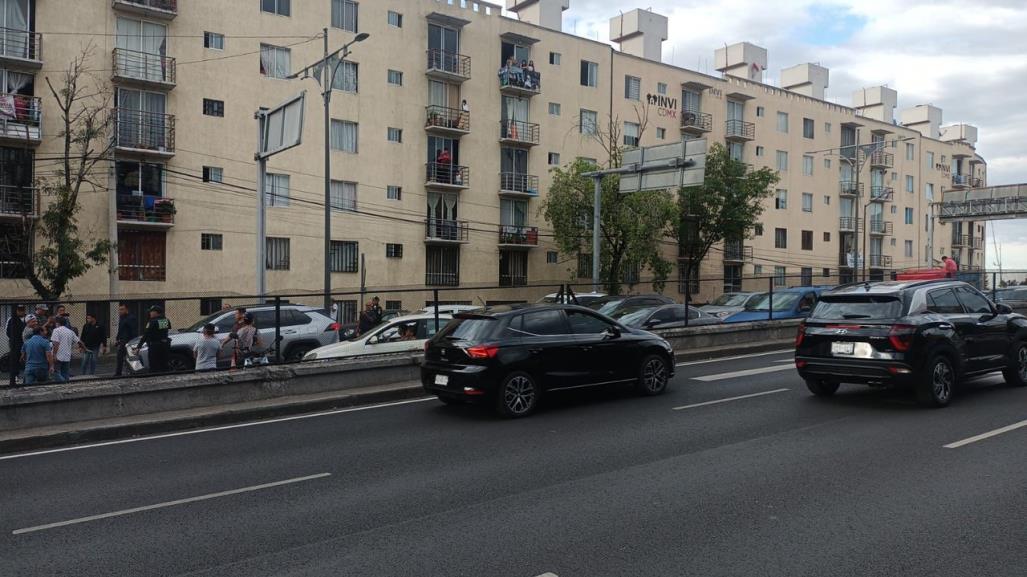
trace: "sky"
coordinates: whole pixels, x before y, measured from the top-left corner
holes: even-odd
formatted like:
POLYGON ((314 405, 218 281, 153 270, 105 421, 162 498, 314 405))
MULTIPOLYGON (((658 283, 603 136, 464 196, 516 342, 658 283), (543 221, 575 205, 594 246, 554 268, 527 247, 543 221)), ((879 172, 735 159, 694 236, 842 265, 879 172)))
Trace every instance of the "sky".
MULTIPOLYGON (((815 62, 831 69, 827 100, 850 106, 854 89, 884 84, 898 91, 898 111, 927 102, 943 109, 943 125, 963 122, 979 127, 978 152, 987 160, 989 185, 1027 183, 1027 15, 1027 0, 926 1, 922 0, 727 0, 719 2, 684 0, 648 0, 640 6, 607 0, 570 0, 570 9, 564 13, 564 30, 608 43, 609 17, 637 7, 648 8, 669 18, 669 38, 663 49, 664 62, 712 74, 714 48, 746 40, 768 49, 767 83, 777 84, 781 69, 804 62, 815 62)), ((1027 220, 991 223, 1001 247, 1003 269, 1027 269, 1027 220)), ((987 266, 994 266, 996 252, 989 232, 987 266)))

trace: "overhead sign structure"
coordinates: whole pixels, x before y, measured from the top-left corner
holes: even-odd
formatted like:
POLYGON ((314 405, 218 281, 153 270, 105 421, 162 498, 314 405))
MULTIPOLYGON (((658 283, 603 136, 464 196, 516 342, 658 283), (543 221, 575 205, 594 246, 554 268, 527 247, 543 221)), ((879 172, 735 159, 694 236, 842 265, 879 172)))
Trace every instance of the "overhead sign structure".
POLYGON ((663 190, 702 185, 704 180, 707 143, 706 139, 692 139, 669 144, 624 151, 620 183, 620 192, 627 193, 642 191, 663 190))
POLYGON ((261 137, 260 148, 257 154, 258 158, 266 158, 301 144, 306 90, 272 109, 259 115, 261 122, 261 137))

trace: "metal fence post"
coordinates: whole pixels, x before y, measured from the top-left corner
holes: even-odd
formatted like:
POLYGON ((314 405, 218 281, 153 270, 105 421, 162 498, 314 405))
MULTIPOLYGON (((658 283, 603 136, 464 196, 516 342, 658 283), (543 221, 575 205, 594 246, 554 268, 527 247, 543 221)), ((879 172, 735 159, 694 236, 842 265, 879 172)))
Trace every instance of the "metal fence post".
POLYGON ((433 289, 434 311, 434 318, 436 332, 439 327, 439 292, 437 288, 433 289))
POLYGON ((691 279, 691 275, 686 276, 685 299, 684 303, 686 308, 685 313, 685 321, 684 326, 687 327, 689 326, 689 308, 691 299, 690 290, 691 279))
POLYGON ((280 364, 282 360, 281 349, 281 296, 276 296, 274 301, 275 309, 275 337, 274 341, 275 351, 275 363, 280 364))
POLYGON ((992 293, 991 297, 993 302, 995 301, 997 294, 997 272, 992 272, 992 293))
POLYGON ((769 280, 769 296, 768 319, 773 320, 774 291, 773 293, 775 277, 771 276, 768 280, 769 280))

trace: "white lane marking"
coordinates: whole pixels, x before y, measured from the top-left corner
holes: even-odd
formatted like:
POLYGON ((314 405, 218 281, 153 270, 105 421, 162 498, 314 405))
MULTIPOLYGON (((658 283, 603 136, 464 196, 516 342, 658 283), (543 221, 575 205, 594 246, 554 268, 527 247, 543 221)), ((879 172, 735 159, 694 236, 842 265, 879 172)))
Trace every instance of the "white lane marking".
POLYGON ((706 406, 730 402, 779 393, 791 390, 787 388, 782 388, 773 390, 750 394, 704 402, 676 407, 671 410, 682 410, 706 406))
POLYGON ((955 442, 945 445, 944 448, 951 449, 958 448, 1012 431, 1020 428, 1027 427, 1027 420, 1026 420, 1003 427, 955 442))
POLYGON ((690 380, 694 380, 707 382, 724 380, 761 374, 789 370, 794 370, 794 365, 777 365, 773 366, 737 371, 733 372, 694 377, 690 380))
POLYGON ((549 572, 536 576, 539 577, 557 577, 559 576, 554 573, 549 572))
POLYGON ((742 359, 789 353, 793 353, 795 349, 782 349, 773 351, 726 357, 696 361, 685 362, 676 364, 677 367, 713 363, 717 362, 742 359))
POLYGON ((237 424, 191 430, 112 441, 73 446, 4 456, 0 456, 0 461, 35 456, 107 446, 168 438, 264 425, 318 417, 390 407, 435 400, 435 396, 408 400, 320 412, 237 424))
POLYGON ((299 477, 280 481, 209 494, 123 510, 37 526, 14 530, 12 535, 18 535, 46 530, 142 512, 165 508, 202 501, 251 492, 328 477, 332 473, 322 473, 303 477, 299 477))
POLYGON ((790 359, 783 359, 772 361, 772 362, 776 364, 781 363, 794 363, 794 359, 788 358, 790 359))

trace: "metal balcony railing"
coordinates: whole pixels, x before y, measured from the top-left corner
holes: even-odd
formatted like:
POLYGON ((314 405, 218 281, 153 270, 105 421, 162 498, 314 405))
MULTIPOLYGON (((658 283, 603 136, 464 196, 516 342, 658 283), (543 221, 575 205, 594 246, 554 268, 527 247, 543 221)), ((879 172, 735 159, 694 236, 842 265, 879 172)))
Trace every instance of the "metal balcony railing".
POLYGON ((20 217, 34 218, 39 216, 39 195, 38 190, 32 187, 22 187, 6 185, 0 185, 0 218, 7 217, 20 217))
POLYGON ((753 259, 753 246, 745 246, 740 243, 724 243, 723 260, 726 262, 747 262, 753 259))
POLYGON ((119 48, 115 48, 113 52, 113 71, 116 78, 139 81, 156 84, 173 86, 176 82, 176 59, 165 55, 128 50, 119 48))
POLYGON ((41 137, 41 131, 42 103, 39 97, 29 96, 18 94, 0 94, 0 134, 3 138, 22 141, 38 141, 41 137))
POLYGON ((173 199, 148 195, 137 196, 129 195, 122 195, 117 198, 117 220, 123 222, 148 223, 156 225, 174 225, 176 211, 173 199))
POLYGON ((880 150, 873 152, 870 156, 870 166, 876 168, 892 168, 894 165, 894 155, 880 150))
POLYGON ((501 92, 507 94, 530 96, 541 93, 541 76, 539 72, 527 70, 518 66, 510 68, 504 66, 500 71, 498 76, 501 92))
POLYGON ((125 108, 115 108, 114 113, 116 145, 119 148, 166 153, 173 153, 175 149, 175 115, 149 112, 125 108))
POLYGON ((499 229, 499 244, 507 245, 533 247, 538 245, 538 227, 533 227, 506 225, 501 225, 499 229))
POLYGON ((951 243, 953 248, 970 248, 978 250, 982 250, 984 246, 984 238, 971 235, 957 235, 952 235, 952 241, 951 243))
POLYGON ((893 227, 891 222, 879 219, 869 219, 869 233, 877 235, 888 235, 892 233, 893 227))
POLYGON ((871 186, 870 201, 881 202, 892 202, 895 190, 891 187, 885 186, 871 186))
POLYGON ((440 74, 457 78, 458 79, 469 79, 471 74, 471 60, 470 56, 460 54, 437 49, 429 49, 427 52, 427 72, 430 74, 440 74))
POLYGON ((839 192, 841 196, 861 196, 864 189, 864 182, 857 183, 854 181, 844 180, 839 183, 839 192))
POLYGON ((146 281, 161 282, 166 280, 166 265, 147 265, 125 264, 119 264, 118 268, 119 280, 126 281, 146 281))
POLYGON ((173 16, 177 14, 177 0, 113 0, 113 7, 130 9, 134 11, 143 11, 152 12, 166 16, 173 16))
POLYGON ((755 137, 755 123, 738 120, 727 120, 725 123, 725 131, 726 139, 731 140, 753 140, 755 137))
POLYGON ((952 186, 956 188, 977 188, 981 187, 981 180, 982 179, 968 175, 953 174, 952 177, 952 186))
POLYGON ((513 172, 504 172, 500 174, 500 193, 513 193, 521 195, 534 196, 539 196, 539 177, 534 175, 525 174, 513 172))
POLYGON ((0 253, 0 279, 21 279, 26 277, 26 269, 23 262, 20 259, 20 255, 9 253, 0 253))
POLYGON ((451 108, 435 105, 426 106, 426 114, 425 127, 429 130, 436 130, 444 132, 465 133, 470 132, 470 113, 459 109, 451 108))
POLYGON ((452 187, 465 188, 469 186, 470 182, 470 171, 468 167, 448 163, 430 162, 426 164, 426 184, 452 187))
POLYGON ((0 58, 11 59, 30 62, 36 64, 42 64, 41 45, 42 34, 32 31, 0 27, 0 58))
POLYGON ((891 267, 893 261, 892 257, 888 255, 874 254, 869 254, 869 266, 877 268, 887 268, 891 267))
POLYGON ((840 230, 847 231, 856 231, 860 229, 861 223, 861 219, 857 218, 849 217, 840 217, 839 222, 839 226, 840 230))
POLYGON ((459 271, 432 270, 426 271, 425 282, 425 286, 459 286, 459 271))
POLYGON ((502 287, 507 287, 526 286, 528 283, 528 279, 526 274, 500 274, 499 279, 499 285, 502 287))
POLYGON ((435 241, 456 242, 458 243, 467 242, 469 237, 469 223, 465 221, 429 218, 425 220, 426 230, 425 237, 427 241, 435 241))
POLYGON ((514 120, 504 120, 500 122, 500 140, 507 142, 532 145, 537 145, 539 142, 539 135, 540 129, 539 124, 514 120))
POLYGON ((704 133, 712 130, 712 115, 707 113, 698 112, 698 111, 683 110, 681 113, 681 120, 680 127, 683 132, 704 133))

